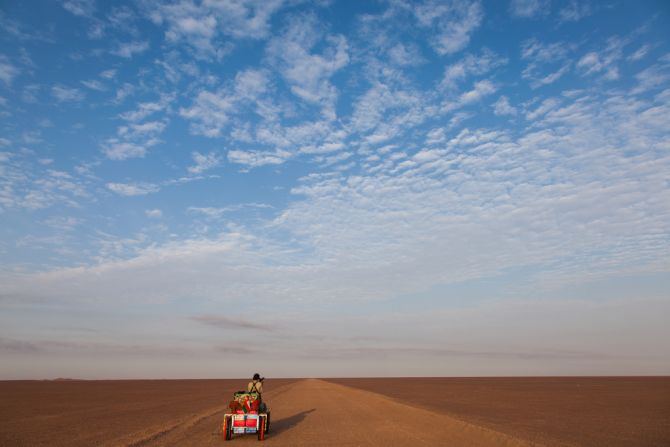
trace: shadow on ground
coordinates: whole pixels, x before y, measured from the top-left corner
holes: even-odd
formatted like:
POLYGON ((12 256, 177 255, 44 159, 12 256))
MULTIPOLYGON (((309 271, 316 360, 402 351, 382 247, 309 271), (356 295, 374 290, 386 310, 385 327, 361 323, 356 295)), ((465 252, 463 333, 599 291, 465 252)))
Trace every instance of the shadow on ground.
POLYGON ((290 429, 294 427, 303 421, 307 415, 317 410, 314 408, 310 410, 303 411, 294 415, 275 421, 271 421, 270 433, 277 434, 281 433, 290 429))

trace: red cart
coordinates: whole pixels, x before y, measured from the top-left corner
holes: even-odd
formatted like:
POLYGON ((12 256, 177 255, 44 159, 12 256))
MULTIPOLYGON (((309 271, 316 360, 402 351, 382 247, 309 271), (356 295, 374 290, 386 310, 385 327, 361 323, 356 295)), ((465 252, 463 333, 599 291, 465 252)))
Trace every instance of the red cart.
POLYGON ((234 396, 234 400, 230 402, 230 412, 225 414, 222 425, 222 434, 224 441, 231 440, 234 435, 251 434, 256 433, 259 441, 263 441, 270 428, 270 413, 266 406, 261 399, 260 394, 254 393, 237 392, 234 396))

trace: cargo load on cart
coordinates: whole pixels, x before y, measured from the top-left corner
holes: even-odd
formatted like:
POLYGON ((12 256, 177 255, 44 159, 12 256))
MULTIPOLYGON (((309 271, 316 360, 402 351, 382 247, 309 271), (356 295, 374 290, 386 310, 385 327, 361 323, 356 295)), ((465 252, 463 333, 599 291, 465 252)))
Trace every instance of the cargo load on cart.
POLYGON ((259 440, 264 440, 270 428, 270 412, 263 401, 260 393, 239 391, 233 394, 233 400, 230 401, 229 406, 230 411, 225 414, 222 426, 222 432, 224 440, 231 440, 235 435, 250 434, 256 433, 259 440))

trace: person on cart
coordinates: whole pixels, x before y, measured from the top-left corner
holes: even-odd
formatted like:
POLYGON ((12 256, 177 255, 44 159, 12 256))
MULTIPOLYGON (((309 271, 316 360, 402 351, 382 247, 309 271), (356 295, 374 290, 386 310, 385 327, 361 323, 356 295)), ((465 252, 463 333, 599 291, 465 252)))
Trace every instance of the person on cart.
POLYGON ((257 393, 262 396, 263 388, 263 384, 264 378, 261 377, 259 373, 255 373, 253 376, 252 381, 248 383, 247 390, 248 393, 257 393))
POLYGON ((267 411, 267 407, 262 398, 264 377, 261 377, 259 373, 255 373, 253 376, 252 381, 248 383, 247 390, 248 393, 257 393, 259 397, 258 399, 259 403, 259 411, 263 412, 267 411))
POLYGON ((248 384, 246 392, 242 390, 234 393, 233 400, 229 404, 230 412, 225 413, 222 428, 223 440, 232 440, 233 435, 242 435, 248 433, 256 433, 259 440, 264 440, 270 428, 270 412, 266 404, 262 400, 263 384, 264 378, 260 374, 256 373, 248 384))

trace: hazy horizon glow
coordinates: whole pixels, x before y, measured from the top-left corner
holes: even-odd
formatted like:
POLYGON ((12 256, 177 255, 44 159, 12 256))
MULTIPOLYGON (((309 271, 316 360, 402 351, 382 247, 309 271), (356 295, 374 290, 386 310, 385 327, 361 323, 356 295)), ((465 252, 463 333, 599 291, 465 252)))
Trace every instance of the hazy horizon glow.
POLYGON ((280 0, 135 0, 110 3, 93 0, 66 0, 48 3, 24 2, 0 6, 0 378, 106 378, 245 377, 258 370, 268 377, 570 375, 668 375, 670 371, 670 94, 670 14, 665 2, 526 1, 488 2, 473 0, 385 0, 364 2, 280 0))

